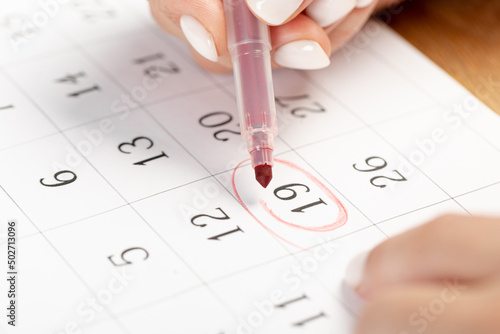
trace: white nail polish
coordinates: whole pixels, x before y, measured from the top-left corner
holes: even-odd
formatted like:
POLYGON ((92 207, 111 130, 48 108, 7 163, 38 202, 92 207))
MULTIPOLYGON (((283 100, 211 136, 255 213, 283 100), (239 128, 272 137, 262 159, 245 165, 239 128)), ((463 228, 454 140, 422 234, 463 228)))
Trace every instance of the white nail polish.
POLYGON ((322 27, 326 27, 336 22, 344 17, 353 10, 356 6, 357 0, 316 0, 311 3, 306 10, 306 14, 318 23, 322 27))
POLYGON ((344 283, 352 289, 356 289, 361 284, 363 277, 367 258, 370 252, 366 251, 361 253, 360 253, 353 258, 347 266, 344 278, 344 283))
POLYGON ((324 68, 330 64, 330 59, 319 44, 317 42, 310 40, 300 40, 298 41, 290 42, 278 48, 274 54, 274 61, 281 66, 290 68, 308 70, 324 68))
POLYGON ((183 15, 180 19, 180 25, 183 32, 186 38, 193 48, 200 54, 204 57, 211 61, 217 62, 218 56, 215 44, 212 36, 204 27, 200 22, 193 17, 189 15, 183 15))
POLYGON ((356 7, 358 8, 362 8, 366 7, 371 4, 374 0, 357 0, 356 7))
POLYGON ((249 0, 246 2, 255 15, 259 16, 262 20, 272 25, 278 25, 284 22, 299 8, 303 1, 304 0, 249 0))

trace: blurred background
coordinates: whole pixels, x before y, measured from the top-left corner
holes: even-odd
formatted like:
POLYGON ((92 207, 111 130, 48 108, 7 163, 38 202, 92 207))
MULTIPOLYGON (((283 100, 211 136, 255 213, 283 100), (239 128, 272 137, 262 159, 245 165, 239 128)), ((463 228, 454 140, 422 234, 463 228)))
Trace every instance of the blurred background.
POLYGON ((500 1, 496 0, 410 0, 378 14, 379 18, 388 24, 411 43, 441 67, 498 114, 500 114, 500 1))

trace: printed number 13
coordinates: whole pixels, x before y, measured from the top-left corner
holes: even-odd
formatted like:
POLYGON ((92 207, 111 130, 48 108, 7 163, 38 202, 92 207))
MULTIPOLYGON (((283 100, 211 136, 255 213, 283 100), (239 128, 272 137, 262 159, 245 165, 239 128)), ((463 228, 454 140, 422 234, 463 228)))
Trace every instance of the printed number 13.
MULTIPOLYGON (((125 147, 130 147, 137 148, 137 144, 140 142, 144 142, 147 143, 146 148, 144 149, 149 150, 152 146, 153 148, 154 143, 151 139, 143 136, 133 138, 132 142, 128 143, 122 143, 118 146, 118 150, 123 153, 126 154, 131 154, 132 152, 128 150, 125 150, 125 147)), ((152 157, 141 161, 135 162, 134 165, 146 165, 146 163, 150 162, 157 159, 162 158, 162 157, 169 158, 169 157, 165 152, 161 151, 161 154, 152 157)))

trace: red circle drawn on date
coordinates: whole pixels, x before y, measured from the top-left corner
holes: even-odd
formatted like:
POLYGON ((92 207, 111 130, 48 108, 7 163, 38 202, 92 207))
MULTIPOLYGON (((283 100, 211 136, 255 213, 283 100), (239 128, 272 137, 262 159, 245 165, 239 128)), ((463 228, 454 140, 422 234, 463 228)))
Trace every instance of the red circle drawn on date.
MULTIPOLYGON (((335 220, 328 224, 320 226, 314 226, 308 227, 295 224, 286 221, 276 215, 262 199, 258 201, 265 211, 272 217, 281 223, 291 227, 308 231, 319 232, 325 232, 332 231, 345 225, 348 219, 348 215, 346 209, 336 196, 323 184, 314 176, 310 173, 296 165, 287 161, 279 159, 274 159, 275 163, 281 164, 297 171, 303 174, 321 189, 328 197, 331 201, 337 205, 339 211, 335 220)), ((235 179, 237 169, 244 163, 250 161, 247 159, 238 164, 233 171, 232 180, 232 187, 238 201, 251 216, 263 227, 269 232, 280 239, 294 246, 302 249, 303 248, 294 244, 276 233, 268 227, 258 218, 254 215, 241 198, 236 188, 235 179)))

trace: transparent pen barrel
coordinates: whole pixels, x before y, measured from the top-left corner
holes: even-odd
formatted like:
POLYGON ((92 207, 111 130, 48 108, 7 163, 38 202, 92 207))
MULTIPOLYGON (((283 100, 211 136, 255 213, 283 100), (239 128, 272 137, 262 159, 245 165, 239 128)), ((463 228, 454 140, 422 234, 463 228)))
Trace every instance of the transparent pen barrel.
POLYGON ((267 25, 257 20, 249 10, 244 0, 235 0, 231 1, 224 1, 228 31, 228 46, 231 54, 236 87, 237 101, 242 136, 247 141, 248 149, 251 155, 253 165, 267 164, 272 166, 272 151, 274 138, 277 134, 275 102, 272 81, 272 76, 270 52, 269 31, 267 25), (229 29, 229 27, 236 27, 236 29, 229 29))

